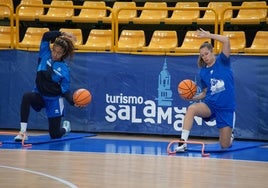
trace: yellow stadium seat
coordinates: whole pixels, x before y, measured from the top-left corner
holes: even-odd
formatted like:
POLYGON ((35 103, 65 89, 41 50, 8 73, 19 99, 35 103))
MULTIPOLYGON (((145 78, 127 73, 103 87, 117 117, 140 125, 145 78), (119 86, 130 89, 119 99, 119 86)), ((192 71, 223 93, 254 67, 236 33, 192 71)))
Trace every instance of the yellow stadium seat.
MULTIPOLYGON (((197 20, 200 16, 200 11, 198 10, 174 10, 170 18, 165 18, 165 23, 168 24, 191 24, 197 20)), ((178 8, 198 8, 199 6, 198 2, 177 2, 175 7, 178 8)))
MULTIPOLYGON (((118 22, 121 23, 128 23, 133 21, 134 20, 132 19, 137 17, 137 10, 121 10, 118 14, 118 22)), ((113 7, 113 11, 117 11, 121 8, 136 8, 136 3, 134 2, 120 2, 116 1, 115 3, 114 1, 113 7)), ((111 18, 111 13, 110 16, 111 18)))
POLYGON ((16 29, 17 28, 13 27, 13 32, 10 30, 12 30, 10 26, 0 26, 0 48, 11 48, 11 46, 14 46, 16 38, 16 29), (12 42, 12 38, 13 36, 13 40, 12 42))
POLYGON ((258 31, 255 36, 253 41, 250 47, 249 48, 245 48, 244 51, 247 53, 268 53, 268 47, 267 43, 268 39, 268 31, 258 31))
POLYGON ((143 30, 123 30, 121 33, 121 34, 118 41, 118 51, 122 51, 133 52, 141 51, 143 46, 145 46, 145 34, 143 30))
MULTIPOLYGON (((233 24, 259 24, 262 22, 266 22, 267 14, 267 9, 263 8, 265 9, 242 9, 238 11, 237 17, 233 18, 231 18, 230 23, 233 24)), ((266 1, 244 1, 241 6, 242 7, 262 7, 266 6, 266 1)))
POLYGON ((163 8, 167 8, 167 3, 165 2, 147 2, 144 4, 144 8, 149 8, 145 10, 142 10, 140 16, 136 18, 133 19, 133 22, 139 24, 147 23, 156 24, 160 23, 165 21, 165 17, 166 19, 168 16, 168 11, 166 10, 153 10, 153 8, 159 8, 157 9, 163 8))
POLYGON ((204 42, 208 42, 211 43, 211 39, 207 38, 198 38, 196 35, 196 31, 187 31, 182 44, 181 46, 176 48, 175 51, 175 52, 188 53, 199 53, 199 48, 204 42))
POLYGON ((110 29, 104 30, 106 29, 92 29, 90 32, 86 42, 84 45, 78 45, 78 49, 80 50, 95 51, 111 51, 112 49, 112 30, 110 29))
POLYGON ((53 6, 60 6, 60 8, 52 7, 49 8, 47 14, 43 15, 40 16, 40 21, 57 22, 64 22, 72 19, 72 17, 74 14, 74 9, 67 6, 73 6, 73 2, 72 1, 62 0, 53 0, 50 5, 53 6))
MULTIPOLYGON (((245 32, 243 31, 224 31, 223 34, 224 35, 228 37, 229 37, 230 43, 231 53, 235 53, 244 52, 244 48, 246 47, 246 41, 245 32)), ((221 44, 222 43, 218 43, 218 44, 220 47, 219 49, 221 49, 221 44)))
MULTIPOLYGON (((11 14, 10 9, 6 6, 0 6, 0 19, 9 18, 11 14)), ((5 4, 9 6, 12 10, 13 11, 14 11, 13 2, 12 0, 1 0, 0 3, 1 4, 5 4)), ((13 12, 12 13, 13 15, 13 12)))
POLYGON ((50 30, 48 29, 50 28, 44 28, 28 27, 24 36, 21 42, 19 42, 18 47, 21 48, 27 48, 25 49, 30 50, 34 51, 39 50, 40 44, 44 33, 50 30))
POLYGON ((61 28, 60 31, 63 32, 72 33, 76 38, 77 40, 74 44, 76 49, 77 47, 78 49, 78 45, 82 45, 83 43, 83 38, 81 29, 69 28, 61 28))
POLYGON ((83 6, 84 7, 92 7, 90 8, 82 8, 79 14, 80 15, 74 16, 72 17, 72 21, 75 22, 85 22, 83 23, 92 22, 96 22, 100 21, 107 16, 106 8, 106 3, 103 1, 84 1, 83 6))
MULTIPOLYGON (((223 11, 227 8, 232 6, 232 3, 230 2, 209 2, 208 7, 214 9, 218 15, 218 23, 219 25, 221 20, 222 20, 221 16, 223 11)), ((211 24, 211 25, 215 23, 215 13, 211 10, 206 10, 203 17, 198 19, 197 22, 199 24, 211 24)), ((224 20, 229 20, 231 19, 233 14, 232 11, 233 10, 227 10, 224 15, 224 20)))
POLYGON ((173 52, 174 50, 178 45, 178 41, 177 32, 175 31, 155 30, 153 34, 151 39, 149 45, 145 47, 143 47, 143 51, 158 52, 173 52))
POLYGON ((40 15, 43 15, 44 13, 44 8, 42 7, 43 3, 43 1, 41 0, 21 0, 20 6, 21 5, 40 5, 40 7, 33 7, 21 6, 19 10, 19 19, 21 20, 25 20, 29 21, 38 19, 40 15))

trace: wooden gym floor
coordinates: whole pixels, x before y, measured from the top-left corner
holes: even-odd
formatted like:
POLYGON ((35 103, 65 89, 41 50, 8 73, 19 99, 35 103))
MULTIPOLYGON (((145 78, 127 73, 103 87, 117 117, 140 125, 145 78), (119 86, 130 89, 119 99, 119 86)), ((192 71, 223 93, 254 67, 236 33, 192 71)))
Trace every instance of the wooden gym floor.
MULTIPOLYGON (((25 188, 33 187, 48 188, 65 188, 69 187, 74 188, 137 188, 173 188, 177 187, 194 188, 198 187, 215 188, 221 188, 231 187, 240 188, 254 187, 259 188, 268 187, 268 150, 267 146, 238 151, 214 154, 209 157, 203 157, 198 153, 193 153, 189 152, 170 156, 165 153, 165 150, 157 145, 151 146, 155 142, 170 142, 171 138, 156 136, 144 136, 105 134, 97 134, 96 136, 87 138, 62 142, 43 144, 29 148, 24 148, 20 146, 13 147, 2 145, 0 148, 0 187, 25 188), (130 145, 132 140, 145 141, 143 145, 130 145), (94 142, 86 142, 90 140, 94 142), (91 145, 87 143, 95 143, 91 145)), ((205 142, 214 142, 212 141, 205 140, 205 142)))

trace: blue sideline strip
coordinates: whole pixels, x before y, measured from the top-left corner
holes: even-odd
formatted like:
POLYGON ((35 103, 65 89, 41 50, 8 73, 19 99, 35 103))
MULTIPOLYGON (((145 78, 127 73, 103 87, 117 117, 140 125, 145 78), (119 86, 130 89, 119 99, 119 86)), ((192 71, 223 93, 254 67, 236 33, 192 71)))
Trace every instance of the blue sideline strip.
MULTIPOLYGON (((243 141, 234 141, 231 147, 230 148, 222 149, 219 143, 205 144, 205 152, 223 152, 236 151, 240 150, 253 148, 263 146, 268 145, 268 142, 261 142, 243 141)), ((188 144, 188 150, 191 151, 201 151, 202 147, 202 145, 198 145, 188 144)))
MULTIPOLYGON (((49 143, 65 141, 76 139, 80 139, 80 138, 96 136, 95 134, 87 133, 69 133, 68 135, 61 137, 63 138, 55 139, 51 139, 49 135, 48 134, 44 135, 28 136, 28 141, 25 141, 25 144, 40 144, 49 143)), ((14 135, 0 135, 0 140, 2 143, 3 144, 22 144, 19 142, 15 142, 14 139, 14 135)))
MULTIPOLYGON (((83 139, 83 140, 78 141, 91 146, 91 151, 96 152, 107 152, 106 150, 110 148, 117 148, 114 150, 117 150, 121 148, 130 148, 128 149, 139 147, 143 150, 146 148, 151 148, 159 149, 162 151, 166 152, 167 147, 169 143, 164 141, 152 141, 138 140, 108 139, 83 139)), ((264 142, 242 141, 234 141, 232 147, 231 147, 227 149, 222 149, 219 144, 217 141, 217 143, 213 143, 205 144, 205 152, 207 153, 211 153, 228 152, 241 150, 255 148, 268 145, 268 142, 264 142)), ((192 144, 188 144, 188 148, 187 146, 189 152, 201 152, 202 150, 202 145, 192 144)), ((177 145, 175 142, 172 146, 171 150, 175 150, 174 149, 177 145)))
MULTIPOLYGON (((169 143, 165 141, 159 141, 139 140, 135 140, 113 139, 102 139, 99 138, 95 139, 84 139, 78 140, 75 144, 82 146, 85 150, 84 146, 87 145, 88 147, 87 149, 92 152, 104 152, 121 153, 119 152, 126 153, 132 153, 133 151, 138 152, 137 150, 141 150, 141 153, 145 154, 147 150, 154 150, 158 152, 161 151, 161 153, 166 153, 166 150, 169 143)), ((205 144, 205 153, 213 153, 228 152, 256 148, 263 146, 268 145, 268 142, 263 142, 243 141, 234 141, 232 147, 226 149, 222 149, 218 143, 213 143, 205 144)), ((202 145, 188 144, 188 152, 202 152, 202 145)), ((177 145, 175 142, 172 146, 171 150, 175 150, 174 149, 177 145)), ((77 146, 76 149, 80 149, 77 146)))

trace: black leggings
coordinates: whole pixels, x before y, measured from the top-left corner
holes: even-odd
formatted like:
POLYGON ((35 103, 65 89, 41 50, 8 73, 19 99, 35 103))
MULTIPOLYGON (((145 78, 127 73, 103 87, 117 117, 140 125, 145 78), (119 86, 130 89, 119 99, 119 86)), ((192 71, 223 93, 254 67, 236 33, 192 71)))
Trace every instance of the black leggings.
MULTIPOLYGON (((30 113, 30 107, 32 107, 35 111, 39 112, 42 108, 45 108, 45 104, 43 99, 41 95, 38 93, 32 92, 28 92, 23 95, 22 99, 20 112, 21 122, 26 122, 27 124, 30 113)), ((66 132, 66 130, 65 129, 61 127, 61 122, 62 116, 57 116, 59 117, 48 118, 49 128, 49 132, 50 136, 52 139, 61 138, 66 132)))

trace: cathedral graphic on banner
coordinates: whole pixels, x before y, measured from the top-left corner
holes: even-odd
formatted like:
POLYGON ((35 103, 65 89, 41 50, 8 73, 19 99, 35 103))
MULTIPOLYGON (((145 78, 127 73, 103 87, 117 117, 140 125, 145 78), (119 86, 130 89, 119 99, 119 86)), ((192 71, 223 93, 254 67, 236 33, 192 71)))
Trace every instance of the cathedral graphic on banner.
POLYGON ((172 97, 171 82, 171 76, 168 70, 167 65, 166 58, 162 69, 162 70, 159 75, 158 84, 158 98, 156 99, 158 102, 158 106, 172 106, 172 101, 173 101, 172 97))

